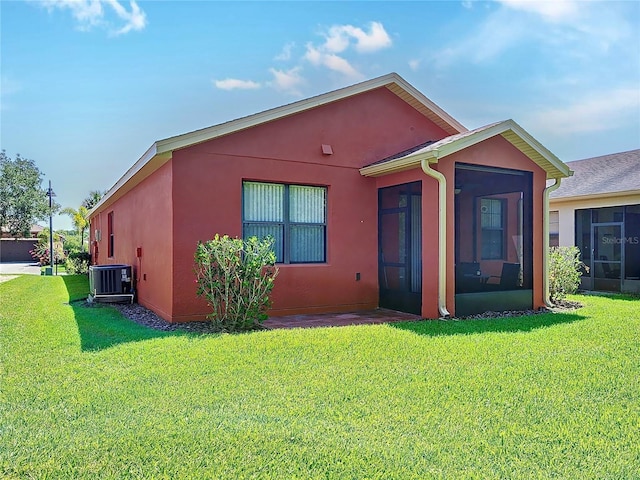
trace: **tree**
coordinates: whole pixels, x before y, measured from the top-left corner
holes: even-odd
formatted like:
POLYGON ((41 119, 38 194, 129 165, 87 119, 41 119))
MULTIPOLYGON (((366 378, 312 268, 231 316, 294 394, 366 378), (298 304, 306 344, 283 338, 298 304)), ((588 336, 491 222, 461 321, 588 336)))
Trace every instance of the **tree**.
POLYGON ((80 235, 81 245, 82 250, 84 250, 84 233, 86 229, 89 225, 89 211, 85 206, 81 205, 77 210, 69 207, 63 209, 61 213, 68 215, 71 217, 73 225, 77 230, 80 235))
MULTIPOLYGON (((5 226, 12 237, 28 236, 32 225, 38 221, 46 218, 49 213, 49 200, 47 196, 47 191, 41 188, 42 180, 42 174, 33 160, 26 159, 17 154, 15 160, 12 160, 3 149, 0 154, 0 225, 5 226)), ((58 210, 58 205, 54 203, 54 212, 58 210)))
POLYGON ((99 202, 106 192, 98 190, 89 191, 89 195, 83 200, 81 205, 88 210, 90 210, 99 202))

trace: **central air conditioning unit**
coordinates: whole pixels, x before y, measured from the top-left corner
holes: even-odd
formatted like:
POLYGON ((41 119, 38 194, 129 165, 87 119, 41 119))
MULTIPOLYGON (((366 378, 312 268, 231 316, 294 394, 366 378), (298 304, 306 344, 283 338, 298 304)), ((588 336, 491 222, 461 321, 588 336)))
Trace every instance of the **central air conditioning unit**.
POLYGON ((133 303, 134 292, 132 278, 132 266, 119 264, 117 265, 97 265, 89 267, 89 277, 90 301, 108 301, 115 302, 127 300, 133 303))

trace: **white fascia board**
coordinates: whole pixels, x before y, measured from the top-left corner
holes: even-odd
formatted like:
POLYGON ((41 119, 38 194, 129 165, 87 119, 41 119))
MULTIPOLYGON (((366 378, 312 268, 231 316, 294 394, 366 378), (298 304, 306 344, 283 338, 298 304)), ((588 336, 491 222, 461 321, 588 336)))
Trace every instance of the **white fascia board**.
MULTIPOLYGON (((147 151, 117 182, 91 211, 90 216, 103 205, 124 185, 130 180, 149 162, 156 157, 170 159, 173 151, 207 141, 292 115, 378 88, 385 87, 395 84, 424 106, 457 132, 468 132, 466 128, 396 73, 392 72, 386 75, 303 100, 238 119, 191 132, 156 141, 147 151)), ((416 159, 418 166, 421 159, 416 159)))
POLYGON ((417 152, 401 158, 382 163, 370 165, 362 168, 359 171, 362 176, 369 177, 375 177, 382 176, 387 174, 416 168, 420 168, 422 160, 426 160, 430 163, 437 163, 437 152, 432 150, 428 151, 417 152))
MULTIPOLYGON (((506 121, 510 123, 510 129, 527 143, 532 148, 562 174, 561 177, 568 177, 573 175, 573 171, 570 170, 569 166, 564 163, 513 120, 506 121)), ((557 177, 549 177, 553 179, 557 177)))
POLYGON ((213 139, 298 113, 367 91, 387 85, 396 80, 397 75, 393 73, 354 85, 306 99, 227 122, 195 131, 161 140, 156 142, 158 153, 163 153, 168 151, 186 147, 213 139))
POLYGON ((396 73, 392 73, 330 92, 231 121, 195 131, 161 140, 156 142, 158 154, 211 140, 218 137, 233 133, 321 106, 352 96, 379 88, 388 86, 394 83, 404 90, 457 131, 466 133, 467 129, 396 73))
POLYGON ((469 130, 422 93, 406 81, 396 73, 391 73, 394 77, 394 82, 411 95, 427 107, 459 133, 467 132, 469 130))
POLYGON ((560 160, 524 130, 514 121, 510 119, 459 134, 459 138, 452 140, 448 137, 432 144, 422 150, 403 157, 386 162, 363 167, 359 172, 364 176, 378 176, 419 166, 422 159, 433 159, 436 163, 438 158, 443 158, 498 135, 502 135, 510 131, 520 138, 557 171, 555 173, 550 171, 535 158, 528 157, 547 172, 548 178, 565 177, 571 176, 573 172, 560 160))
POLYGON ((640 201, 640 190, 625 190, 627 191, 608 192, 604 193, 590 194, 579 195, 563 197, 551 197, 549 200, 551 204, 586 201, 589 200, 596 200, 610 198, 629 197, 633 198, 636 195, 640 201))

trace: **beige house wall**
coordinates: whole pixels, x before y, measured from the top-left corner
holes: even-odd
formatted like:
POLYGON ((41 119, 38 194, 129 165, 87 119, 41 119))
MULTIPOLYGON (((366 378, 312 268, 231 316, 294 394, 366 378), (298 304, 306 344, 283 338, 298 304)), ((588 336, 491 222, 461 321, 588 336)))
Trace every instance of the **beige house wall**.
POLYGON ((550 199, 549 208, 551 212, 557 211, 559 218, 559 246, 575 246, 575 210, 590 208, 598 208, 640 204, 640 190, 617 195, 613 194, 566 198, 550 199))

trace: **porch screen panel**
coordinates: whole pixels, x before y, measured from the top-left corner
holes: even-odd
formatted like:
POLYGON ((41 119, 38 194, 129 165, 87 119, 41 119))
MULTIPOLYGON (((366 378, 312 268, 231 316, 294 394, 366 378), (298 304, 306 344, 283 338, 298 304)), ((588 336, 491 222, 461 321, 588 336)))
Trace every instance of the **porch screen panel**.
POLYGON ((422 197, 414 195, 411 198, 411 250, 411 291, 417 293, 421 293, 422 267, 421 233, 422 230, 421 219, 421 201, 422 197))
POLYGON ((625 236, 624 240, 625 256, 625 277, 627 280, 640 281, 640 204, 625 206, 625 236))

